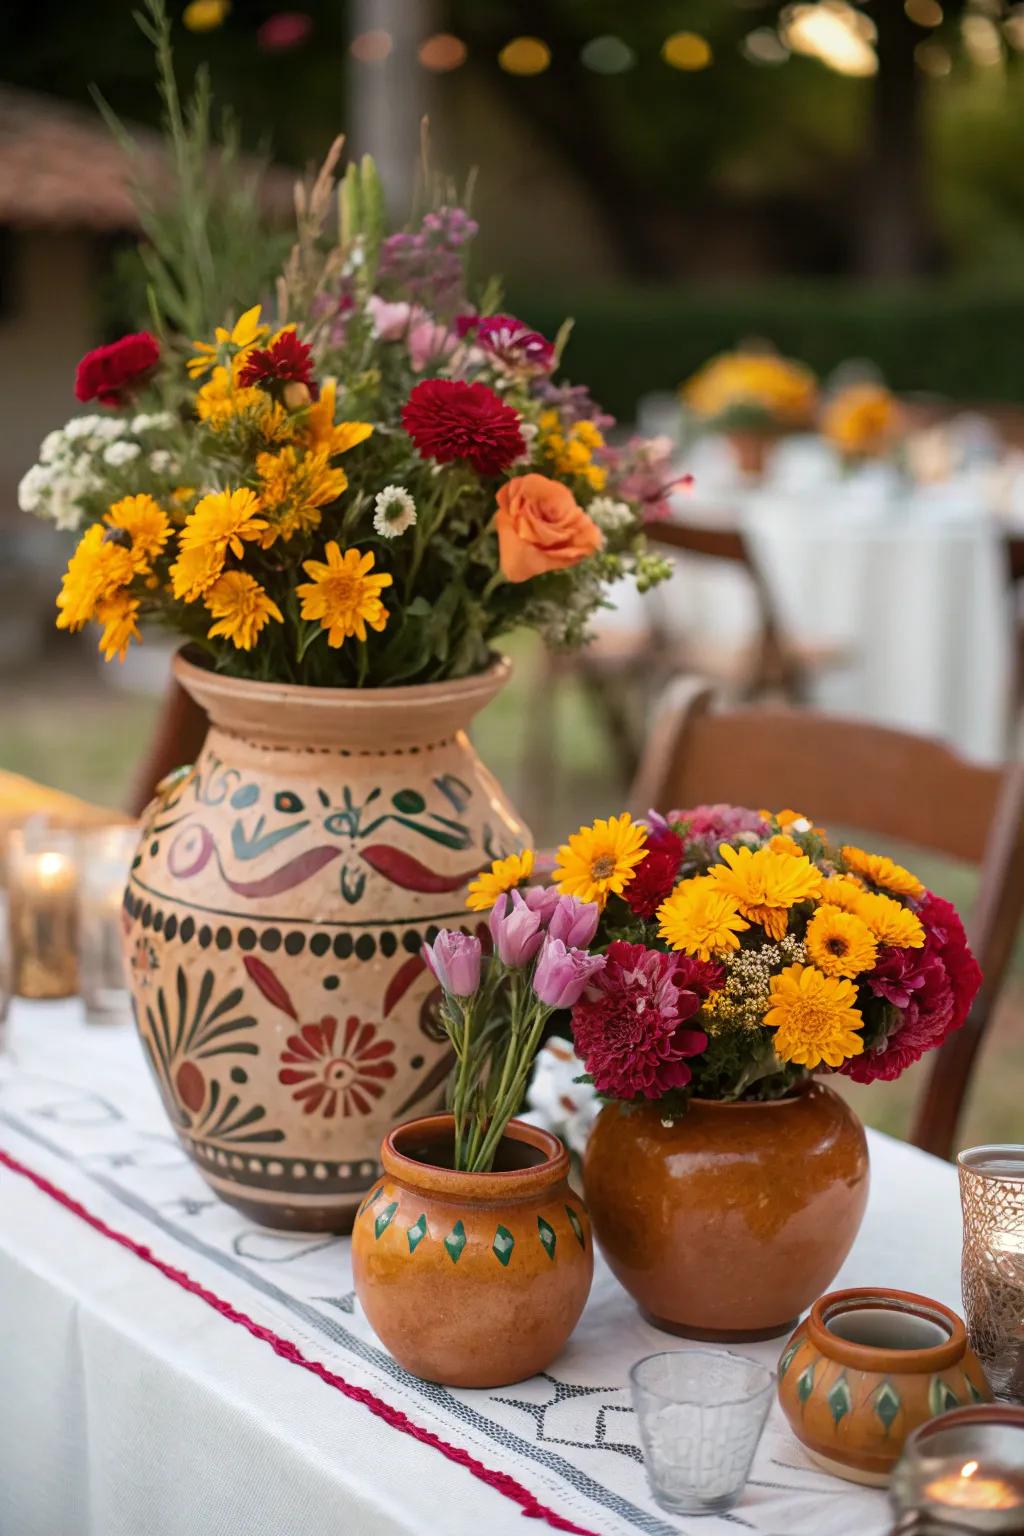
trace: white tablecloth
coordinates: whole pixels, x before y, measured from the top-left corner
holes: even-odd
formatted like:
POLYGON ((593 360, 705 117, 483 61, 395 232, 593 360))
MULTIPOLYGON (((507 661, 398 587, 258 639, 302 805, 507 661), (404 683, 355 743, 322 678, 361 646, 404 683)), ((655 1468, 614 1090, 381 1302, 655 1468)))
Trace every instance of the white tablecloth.
MULTIPOLYGON (((187 1164, 166 1124, 130 1027, 84 1027, 75 1006, 18 1005, 0 1072, 0 1534, 6 1536, 176 1536, 419 1533, 473 1536, 573 1528, 600 1536, 737 1536, 882 1536, 889 1529, 885 1497, 815 1471, 774 1410, 742 1503, 730 1516, 674 1521, 648 1494, 625 1380, 630 1363, 655 1350, 687 1346, 646 1326, 602 1265, 581 1325, 549 1374, 506 1390, 453 1392, 409 1378, 378 1345, 355 1303, 345 1240, 264 1232, 216 1201, 187 1164), (533 1499, 540 1518, 524 1527, 521 1509, 533 1499)), ((960 1230, 955 1174, 950 1167, 882 1136, 872 1136, 873 1185, 865 1226, 839 1281, 911 1288, 957 1306, 960 1230)), ((746 1347, 773 1364, 780 1345, 746 1347)))

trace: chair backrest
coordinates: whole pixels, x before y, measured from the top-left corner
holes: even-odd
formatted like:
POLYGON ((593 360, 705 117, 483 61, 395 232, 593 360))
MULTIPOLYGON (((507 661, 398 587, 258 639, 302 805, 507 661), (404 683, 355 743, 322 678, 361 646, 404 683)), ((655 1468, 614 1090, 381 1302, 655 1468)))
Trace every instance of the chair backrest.
POLYGON ((680 679, 664 695, 629 799, 636 814, 709 802, 794 807, 824 822, 870 832, 977 865, 982 875, 970 926, 973 946, 986 979, 968 1021, 936 1054, 927 1088, 916 1112, 911 1139, 924 1149, 948 1157, 981 1038, 1002 985, 1024 908, 1024 764, 997 767, 969 762, 938 741, 879 726, 800 710, 753 708, 714 713, 711 690, 696 680, 680 679))

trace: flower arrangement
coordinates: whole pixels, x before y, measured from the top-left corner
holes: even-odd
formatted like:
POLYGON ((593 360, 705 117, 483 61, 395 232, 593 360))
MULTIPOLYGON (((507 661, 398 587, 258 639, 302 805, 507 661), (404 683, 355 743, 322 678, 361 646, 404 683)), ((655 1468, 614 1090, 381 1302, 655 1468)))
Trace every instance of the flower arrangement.
POLYGON ((662 510, 669 477, 659 445, 609 443, 610 422, 581 387, 555 381, 570 326, 551 340, 500 308, 497 284, 473 284, 467 262, 478 225, 443 186, 407 228, 387 233, 382 192, 372 159, 350 165, 337 185, 338 142, 314 185, 299 190, 296 238, 270 304, 249 301, 199 339, 181 335, 156 305, 159 335, 141 331, 88 354, 78 367, 77 396, 104 409, 48 435, 19 489, 22 507, 81 535, 59 592, 57 626, 72 632, 97 622, 103 656, 123 658, 147 618, 175 630, 216 669, 237 676, 315 685, 390 685, 456 678, 485 669, 497 638, 520 625, 538 630, 556 646, 581 644, 610 582, 630 573, 643 591, 668 573, 668 564, 645 550, 642 522, 662 510))
MULTIPOLYGON (((514 887, 493 897, 487 929, 490 953, 485 956, 480 936, 442 929, 432 944, 424 944, 423 957, 442 989, 441 1018, 456 1057, 450 1099, 454 1122, 454 1168, 465 1172, 489 1171, 506 1127, 521 1103, 544 1026, 553 1013, 577 1005, 585 987, 606 966, 603 956, 588 952, 600 918, 599 907, 535 884, 521 890, 514 887)), ((528 876, 532 860, 500 860, 503 870, 482 879, 493 884, 528 876)))
MULTIPOLYGON (((712 804, 649 818, 645 826, 625 814, 582 827, 559 851, 554 891, 600 913, 589 947, 603 955, 572 1008, 572 1038, 588 1078, 601 1096, 622 1101, 658 1100, 670 1116, 684 1111, 690 1095, 719 1100, 783 1098, 814 1072, 840 1072, 860 1082, 893 1079, 963 1024, 982 979, 955 909, 898 863, 849 844, 832 848, 824 832, 800 814, 712 804)), ((530 857, 505 859, 475 883, 477 905, 522 900, 517 888, 533 869, 530 857)))
POLYGON ((823 405, 820 424, 822 433, 844 460, 852 461, 880 456, 893 447, 903 429, 903 412, 895 396, 882 384, 865 381, 847 385, 832 395, 823 405))
POLYGON ((681 386, 680 393, 684 406, 708 430, 730 433, 771 433, 796 430, 811 424, 818 399, 815 375, 804 365, 766 350, 743 349, 714 356, 681 386))

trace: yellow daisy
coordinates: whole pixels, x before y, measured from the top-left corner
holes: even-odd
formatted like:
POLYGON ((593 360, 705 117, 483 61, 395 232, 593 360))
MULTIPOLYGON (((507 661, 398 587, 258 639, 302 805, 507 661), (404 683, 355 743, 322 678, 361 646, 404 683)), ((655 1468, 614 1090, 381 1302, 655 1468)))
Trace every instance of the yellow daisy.
POLYGON ((135 571, 130 550, 109 536, 110 531, 98 522, 88 529, 70 558, 57 599, 58 615, 56 622, 58 628, 76 631, 95 616, 99 606, 131 584, 135 571))
POLYGON ((830 976, 853 977, 873 968, 877 959, 877 943, 873 934, 863 919, 838 907, 825 904, 818 908, 807 927, 805 939, 808 954, 820 971, 830 976))
POLYGON ((217 326, 215 330, 215 343, 193 341, 193 349, 198 355, 187 362, 188 373, 192 378, 200 377, 210 370, 222 348, 230 345, 240 350, 247 351, 268 334, 269 326, 260 323, 261 305, 256 305, 245 312, 230 330, 217 326))
POLYGON ((161 553, 170 536, 171 526, 168 517, 153 498, 148 493, 125 497, 112 504, 104 519, 111 528, 120 530, 129 536, 132 561, 137 573, 146 574, 152 563, 161 553))
POLYGON ((584 902, 595 902, 603 907, 609 894, 621 894, 624 888, 633 878, 636 866, 646 853, 646 835, 643 827, 634 823, 628 812, 615 817, 598 819, 590 827, 583 827, 559 848, 554 880, 562 894, 572 895, 584 902))
POLYGON ((780 1060, 813 1069, 822 1064, 835 1067, 864 1050, 864 1040, 857 1032, 864 1020, 856 1004, 856 989, 851 981, 827 976, 813 966, 792 964, 770 980, 771 1005, 765 1013, 764 1025, 775 1030, 774 1049, 780 1060))
POLYGON ((856 874, 896 895, 917 898, 924 894, 925 886, 918 878, 905 868, 886 856, 869 853, 853 845, 844 845, 841 850, 844 863, 856 874))
POLYGON ((662 904, 658 911, 659 934, 673 949, 685 951, 705 961, 716 955, 739 949, 739 933, 747 930, 750 925, 742 916, 735 898, 707 876, 684 880, 662 904))
POLYGON ((104 626, 99 643, 99 649, 105 660, 109 662, 115 657, 123 663, 130 641, 141 639, 137 623, 140 602, 123 590, 103 602, 97 608, 96 617, 104 626))
POLYGON ((344 454, 371 436, 374 429, 371 424, 363 422, 334 422, 336 404, 336 381, 328 378, 322 386, 318 400, 311 405, 306 413, 301 435, 307 446, 317 452, 325 452, 330 457, 344 454))
POLYGON ((718 851, 722 862, 711 867, 708 875, 734 898, 740 911, 749 920, 762 926, 769 937, 778 940, 787 933, 789 909, 800 902, 818 896, 823 880, 821 873, 803 853, 777 852, 767 846, 753 850, 723 844, 718 851))
POLYGON ((856 908, 856 913, 866 924, 880 944, 896 947, 911 948, 923 947, 925 940, 924 930, 918 916, 887 895, 864 892, 861 896, 856 908))
POLYGON ((490 910, 500 894, 513 890, 530 877, 534 863, 534 852, 529 848, 517 854, 512 854, 494 861, 489 870, 482 873, 469 883, 466 906, 473 911, 490 910))
POLYGON ((866 893, 863 884, 853 875, 838 874, 826 878, 823 882, 820 893, 820 900, 848 912, 856 912, 861 898, 866 893))
POLYGON ((351 635, 365 642, 367 626, 377 631, 383 630, 388 620, 387 611, 380 599, 380 591, 393 583, 392 575, 385 573, 371 574, 375 555, 352 549, 342 552, 335 541, 330 541, 325 548, 326 562, 305 561, 302 568, 312 580, 297 587, 296 591, 301 600, 301 618, 319 622, 326 631, 329 647, 338 647, 351 635))
POLYGON ((348 486, 348 479, 343 469, 330 467, 326 450, 309 453, 300 458, 294 446, 286 446, 276 453, 260 453, 257 458, 257 470, 260 477, 260 500, 270 524, 262 535, 262 548, 270 548, 279 537, 287 542, 295 533, 314 530, 321 521, 320 508, 336 500, 348 486))
POLYGON ((218 545, 211 544, 182 550, 170 568, 172 592, 175 598, 187 602, 193 602, 209 590, 222 574, 225 562, 225 549, 218 545))
POLYGON ((223 636, 231 640, 238 650, 252 650, 259 634, 270 620, 283 621, 281 611, 259 583, 248 573, 241 571, 228 571, 205 593, 204 602, 212 617, 217 620, 208 631, 209 638, 223 636))
POLYGON ((267 528, 267 521, 259 515, 262 509, 259 499, 252 490, 244 488, 209 493, 202 498, 188 517, 179 535, 179 543, 182 550, 205 548, 216 548, 241 558, 244 551, 244 541, 258 541, 267 528))
POLYGON ((210 379, 201 387, 196 396, 196 412, 200 420, 215 431, 222 431, 235 419, 247 412, 262 412, 267 398, 262 391, 253 386, 238 388, 236 381, 237 368, 230 371, 224 366, 218 365, 214 368, 210 379))

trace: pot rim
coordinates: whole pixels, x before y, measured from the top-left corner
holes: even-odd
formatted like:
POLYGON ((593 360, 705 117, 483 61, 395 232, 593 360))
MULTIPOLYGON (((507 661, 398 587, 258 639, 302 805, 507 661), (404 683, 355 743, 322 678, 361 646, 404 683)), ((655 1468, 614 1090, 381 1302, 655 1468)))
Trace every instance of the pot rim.
POLYGON ((1019 1144, 997 1143, 988 1143, 962 1149, 958 1152, 956 1161, 960 1171, 982 1180, 1017 1183, 1024 1182, 1024 1152, 1019 1144), (1015 1170, 1003 1170, 996 1172, 985 1167, 985 1162, 992 1157, 1011 1155, 1018 1166, 1015 1170))
POLYGON ((808 1336, 822 1355, 863 1371, 884 1370, 888 1373, 929 1373, 947 1369, 963 1359, 968 1344, 966 1328, 958 1314, 941 1302, 916 1293, 880 1287, 856 1287, 824 1294, 812 1305, 807 1322, 808 1336), (861 1344, 842 1338, 826 1326, 831 1318, 852 1310, 881 1310, 908 1313, 947 1328, 949 1337, 940 1343, 917 1349, 897 1350, 882 1346, 861 1344), (881 1364, 882 1357, 893 1363, 881 1364))
POLYGON ((187 689, 192 680, 209 691, 230 692, 233 697, 261 697, 270 689, 280 702, 309 702, 312 698, 347 706, 406 703, 413 694, 417 700, 429 703, 455 696, 471 697, 476 692, 489 691, 499 683, 506 681, 512 670, 512 662, 506 654, 495 653, 485 669, 461 678, 429 683, 413 683, 382 687, 342 688, 286 683, 277 681, 235 677, 198 663, 189 654, 191 647, 185 644, 175 652, 172 663, 174 675, 187 689))
POLYGON ((923 1457, 928 1455, 927 1442, 940 1433, 954 1427, 975 1425, 996 1424, 1024 1430, 1024 1407, 1004 1402, 968 1404, 948 1411, 921 1424, 908 1435, 904 1444, 904 1452, 913 1451, 923 1457))
POLYGON ((456 1203, 477 1203, 491 1200, 517 1202, 527 1199, 566 1178, 569 1170, 569 1155, 562 1141, 551 1132, 517 1119, 510 1120, 502 1138, 529 1145, 544 1154, 544 1161, 525 1168, 487 1172, 466 1172, 424 1162, 403 1152, 399 1142, 415 1134, 437 1135, 452 1131, 455 1117, 450 1113, 440 1112, 432 1115, 417 1117, 392 1128, 381 1144, 380 1160, 385 1172, 417 1191, 434 1194, 456 1203))

